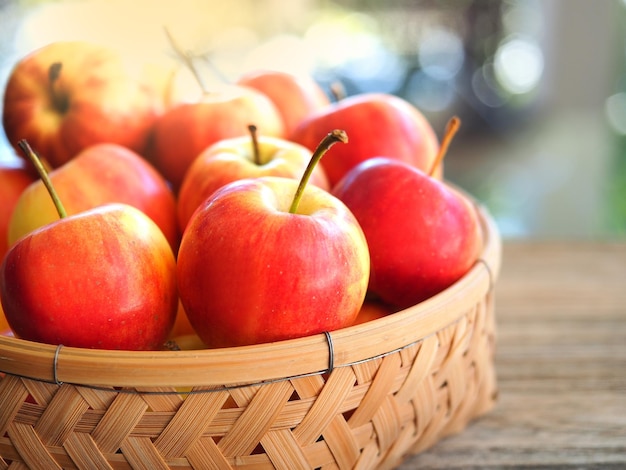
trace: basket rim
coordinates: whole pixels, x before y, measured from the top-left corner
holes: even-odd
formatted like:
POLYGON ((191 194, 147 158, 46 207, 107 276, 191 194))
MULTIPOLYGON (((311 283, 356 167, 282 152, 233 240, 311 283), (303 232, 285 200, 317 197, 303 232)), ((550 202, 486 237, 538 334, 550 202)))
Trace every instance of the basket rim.
POLYGON ((472 200, 479 216, 483 232, 483 249, 479 260, 459 281, 440 293, 416 305, 379 319, 326 333, 272 343, 216 349, 173 351, 116 351, 57 346, 39 343, 11 337, 0 336, 0 372, 51 383, 67 383, 98 387, 219 387, 261 383, 299 376, 325 373, 334 367, 341 367, 379 357, 416 343, 459 320, 461 307, 474 305, 491 291, 499 274, 501 262, 501 239, 497 226, 486 208, 472 200))

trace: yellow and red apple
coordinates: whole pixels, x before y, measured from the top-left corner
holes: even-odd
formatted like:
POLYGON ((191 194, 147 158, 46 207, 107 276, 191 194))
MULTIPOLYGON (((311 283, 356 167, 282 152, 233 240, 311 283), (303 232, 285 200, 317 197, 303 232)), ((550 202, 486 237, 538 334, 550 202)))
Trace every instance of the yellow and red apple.
POLYGON ((171 247, 161 231, 152 220, 136 208, 123 204, 109 204, 74 215, 68 216, 39 228, 22 238, 12 246, 0 267, 0 291, 2 304, 7 320, 16 336, 32 341, 78 347, 103 349, 152 350, 160 349, 174 323, 178 300, 175 280, 176 264, 171 247))
POLYGON ((18 140, 26 139, 45 159, 53 168, 62 165, 88 146, 104 142, 120 144, 140 153, 144 151, 149 131, 159 111, 160 104, 150 90, 129 74, 117 52, 101 45, 80 41, 61 41, 49 44, 32 52, 20 60, 11 71, 4 93, 3 110, 3 126, 8 140, 17 149, 18 140))
POLYGON ((202 95, 199 101, 181 103, 168 110, 157 119, 153 128, 147 157, 169 182, 177 193, 188 169, 196 158, 209 146, 223 139, 249 135, 248 126, 254 124, 262 135, 280 137, 284 137, 284 126, 278 110, 269 98, 260 92, 248 87, 229 85, 224 85, 202 95))

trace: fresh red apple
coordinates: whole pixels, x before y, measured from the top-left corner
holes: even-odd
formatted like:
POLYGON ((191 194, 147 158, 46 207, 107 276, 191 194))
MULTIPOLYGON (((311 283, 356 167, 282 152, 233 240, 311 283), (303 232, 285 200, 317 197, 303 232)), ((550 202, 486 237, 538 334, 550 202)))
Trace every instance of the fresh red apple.
POLYGON ((321 162, 331 185, 334 186, 344 175, 350 169, 368 158, 383 156, 406 162, 424 171, 430 169, 438 151, 439 146, 437 137, 429 122, 415 106, 400 97, 382 93, 365 93, 344 98, 307 118, 287 138, 313 150, 329 128, 342 127, 350 136, 350 145, 339 148, 333 158, 321 162))
POLYGON ((348 172, 332 191, 353 213, 364 231, 370 252, 371 262, 369 290, 385 302, 401 309, 418 303, 440 292, 461 278, 476 263, 482 244, 480 226, 474 206, 465 196, 448 185, 407 163, 389 158, 379 157, 361 163, 348 172))
MULTIPOLYGON (((190 321, 200 338, 210 347, 222 347, 270 342, 335 330, 352 324, 364 300, 369 272, 369 255, 365 238, 354 217, 341 202, 326 191, 306 183, 313 163, 300 181, 282 177, 261 177, 236 181, 220 188, 198 208, 183 235, 179 252, 177 273, 180 297, 190 321)), ((328 137, 334 139, 345 139, 345 134, 333 132, 328 137)), ((319 148, 327 147, 332 141, 324 140, 319 148)), ((321 153, 316 151, 311 161, 321 158, 321 153)))
POLYGON ((35 179, 24 160, 15 158, 13 160, 0 163, 0 262, 9 248, 8 233, 9 222, 15 206, 21 194, 35 179))
MULTIPOLYGON (((172 190, 157 170, 138 154, 124 147, 114 144, 96 144, 85 149, 73 159, 50 172, 49 176, 68 214, 75 214, 106 203, 115 202, 125 203, 140 209, 154 221, 164 233, 174 251, 176 251, 179 243, 179 233, 176 215, 176 202, 172 190)), ((24 190, 17 202, 10 221, 8 238, 10 245, 34 229, 59 219, 57 211, 42 180, 38 180, 24 190)))
MULTIPOLYGON (((74 215, 67 216, 60 200, 44 171, 42 175, 62 219, 46 225, 21 238, 9 249, 0 268, 0 296, 5 315, 15 335, 24 339, 45 343, 88 348, 138 350, 159 349, 171 330, 175 318, 178 302, 176 282, 176 260, 168 241, 155 223, 140 210, 125 204, 108 204, 74 215)), ((24 151, 33 159, 33 151, 28 148, 24 151)))
POLYGON ((34 51, 20 60, 11 71, 4 94, 3 125, 7 138, 16 149, 18 140, 25 139, 45 157, 51 167, 59 167, 87 147, 102 142, 117 143, 140 153, 144 150, 149 132, 159 110, 154 95, 131 76, 117 52, 104 46, 78 41, 62 41, 50 44, 34 51))
POLYGON ((150 145, 147 154, 149 159, 169 182, 177 194, 187 171, 191 164, 206 148, 220 140, 235 137, 248 135, 248 126, 252 124, 257 126, 261 134, 269 136, 284 137, 284 126, 278 110, 269 98, 260 92, 249 87, 225 85, 203 94, 199 101, 181 103, 168 110, 157 119, 153 128, 150 145))
POLYGON ((256 89, 268 96, 276 106, 280 113, 284 123, 286 135, 291 135, 297 126, 310 115, 324 109, 330 104, 330 100, 319 84, 311 77, 307 75, 297 75, 286 72, 271 70, 257 70, 244 73, 235 83, 256 89))
MULTIPOLYGON (((252 125, 251 136, 221 140, 209 147, 196 158, 188 170, 178 195, 177 203, 179 227, 182 233, 192 215, 202 202, 216 190, 230 182, 246 178, 265 176, 282 176, 300 180, 312 156, 312 152, 305 147, 276 137, 256 136, 256 129, 252 125)), ((310 183, 326 190, 330 189, 327 179, 322 168, 318 165, 313 170, 310 183)))
POLYGON ((45 343, 88 348, 140 350, 145 349, 158 349, 167 337, 174 321, 177 303, 174 256, 168 242, 153 221, 139 210, 125 204, 107 204, 51 223, 27 235, 16 243, 7 253, 0 271, 0 290, 4 312, 12 329, 19 338, 45 343))

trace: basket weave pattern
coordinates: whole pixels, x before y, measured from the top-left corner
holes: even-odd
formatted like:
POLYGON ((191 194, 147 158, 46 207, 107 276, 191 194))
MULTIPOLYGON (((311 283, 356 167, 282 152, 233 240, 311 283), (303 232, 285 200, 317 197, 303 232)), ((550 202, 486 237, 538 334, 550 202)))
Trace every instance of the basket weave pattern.
POLYGON ((497 393, 494 360, 495 338, 494 285, 499 267, 499 237, 485 213, 487 239, 484 257, 461 282, 422 304, 384 318, 339 331, 274 345, 220 351, 136 353, 61 349, 11 338, 0 339, 0 469, 232 469, 345 469, 394 468, 407 456, 428 448, 445 436, 460 431, 474 418, 488 411, 494 405, 497 393), (241 379, 266 375, 264 380, 241 379))

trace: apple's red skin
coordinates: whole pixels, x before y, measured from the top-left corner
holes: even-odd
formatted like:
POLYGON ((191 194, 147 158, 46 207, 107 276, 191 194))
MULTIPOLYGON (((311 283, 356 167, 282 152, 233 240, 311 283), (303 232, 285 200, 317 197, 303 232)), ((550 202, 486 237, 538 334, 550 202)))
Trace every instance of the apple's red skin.
POLYGON ((475 263, 482 245, 480 226, 474 205, 463 195, 446 184, 403 162, 381 157, 361 163, 352 170, 333 188, 332 193, 346 204, 358 220, 365 234, 370 251, 371 263, 369 290, 387 303, 399 308, 406 308, 425 300, 447 288, 462 277, 475 263))
POLYGON ((369 256, 363 233, 352 215, 341 202, 322 189, 308 185, 296 215, 287 212, 298 182, 287 178, 263 177, 233 182, 221 188, 203 203, 190 221, 181 241, 177 273, 180 297, 193 328, 204 342, 211 347, 220 347, 264 343, 335 330, 352 324, 364 300, 369 272, 369 256))
POLYGON ((269 97, 278 109, 284 122, 286 135, 290 135, 301 122, 311 115, 323 109, 330 104, 330 100, 322 88, 312 77, 292 74, 286 72, 271 70, 255 70, 242 75, 237 81, 238 84, 255 88, 269 97))
POLYGON ((350 140, 350 144, 333 150, 333 157, 323 159, 320 163, 324 169, 331 185, 334 186, 350 169, 366 159, 383 156, 406 162, 424 171, 429 171, 436 157, 439 146, 437 137, 429 122, 417 108, 402 98, 382 93, 365 93, 344 98, 304 120, 288 138, 313 150, 329 130, 337 128, 345 130, 350 140))
POLYGON ((225 86, 203 96, 199 102, 181 103, 168 110, 158 118, 154 125, 147 154, 149 159, 161 173, 171 184, 177 193, 191 163, 209 146, 223 139, 249 135, 248 125, 257 125, 259 135, 284 137, 284 126, 278 110, 268 97, 256 90, 241 86, 225 86))
POLYGON ((8 230, 9 222, 15 206, 22 192, 34 181, 34 177, 31 173, 24 160, 15 159, 15 162, 0 163, 0 262, 9 248, 8 235, 8 230))
POLYGON ((175 274, 175 259, 169 244, 155 224, 146 215, 129 205, 111 204, 65 218, 41 228, 24 237, 9 250, 0 269, 0 292, 6 317, 17 337, 33 341, 87 348, 135 350, 157 350, 167 337, 174 321, 178 303, 175 274))
POLYGON ((22 157, 17 145, 18 141, 25 139, 53 169, 68 161, 86 147, 103 142, 116 143, 141 153, 145 148, 150 129, 160 110, 160 105, 153 93, 129 75, 117 53, 103 46, 77 41, 52 43, 32 52, 17 63, 9 76, 4 95, 3 124, 8 140, 22 157), (58 94, 67 100, 67 108, 62 110, 55 106, 49 83, 49 66, 57 61, 63 64, 55 87, 58 94))
MULTIPOLYGON (((242 179, 264 176, 279 176, 293 178, 299 180, 303 175, 313 154, 310 150, 298 144, 274 137, 258 136, 258 144, 260 165, 255 162, 252 142, 250 137, 239 137, 222 140, 212 145, 200 154, 194 161, 187 172, 177 197, 177 210, 180 233, 182 233, 193 213, 214 191, 231 182, 242 179)), ((329 183, 321 166, 316 165, 308 183, 326 190, 330 189, 329 183)))
MULTIPOLYGON (((103 204, 115 202, 125 203, 140 209, 154 221, 164 233, 174 251, 176 251, 180 240, 176 212, 176 200, 172 190, 159 172, 139 154, 117 144, 96 144, 85 149, 72 160, 50 172, 49 176, 68 214, 76 214, 103 204)), ((13 243, 22 236, 39 227, 59 219, 57 211, 42 181, 38 180, 29 186, 23 193, 16 204, 9 228, 9 243, 13 243)))

